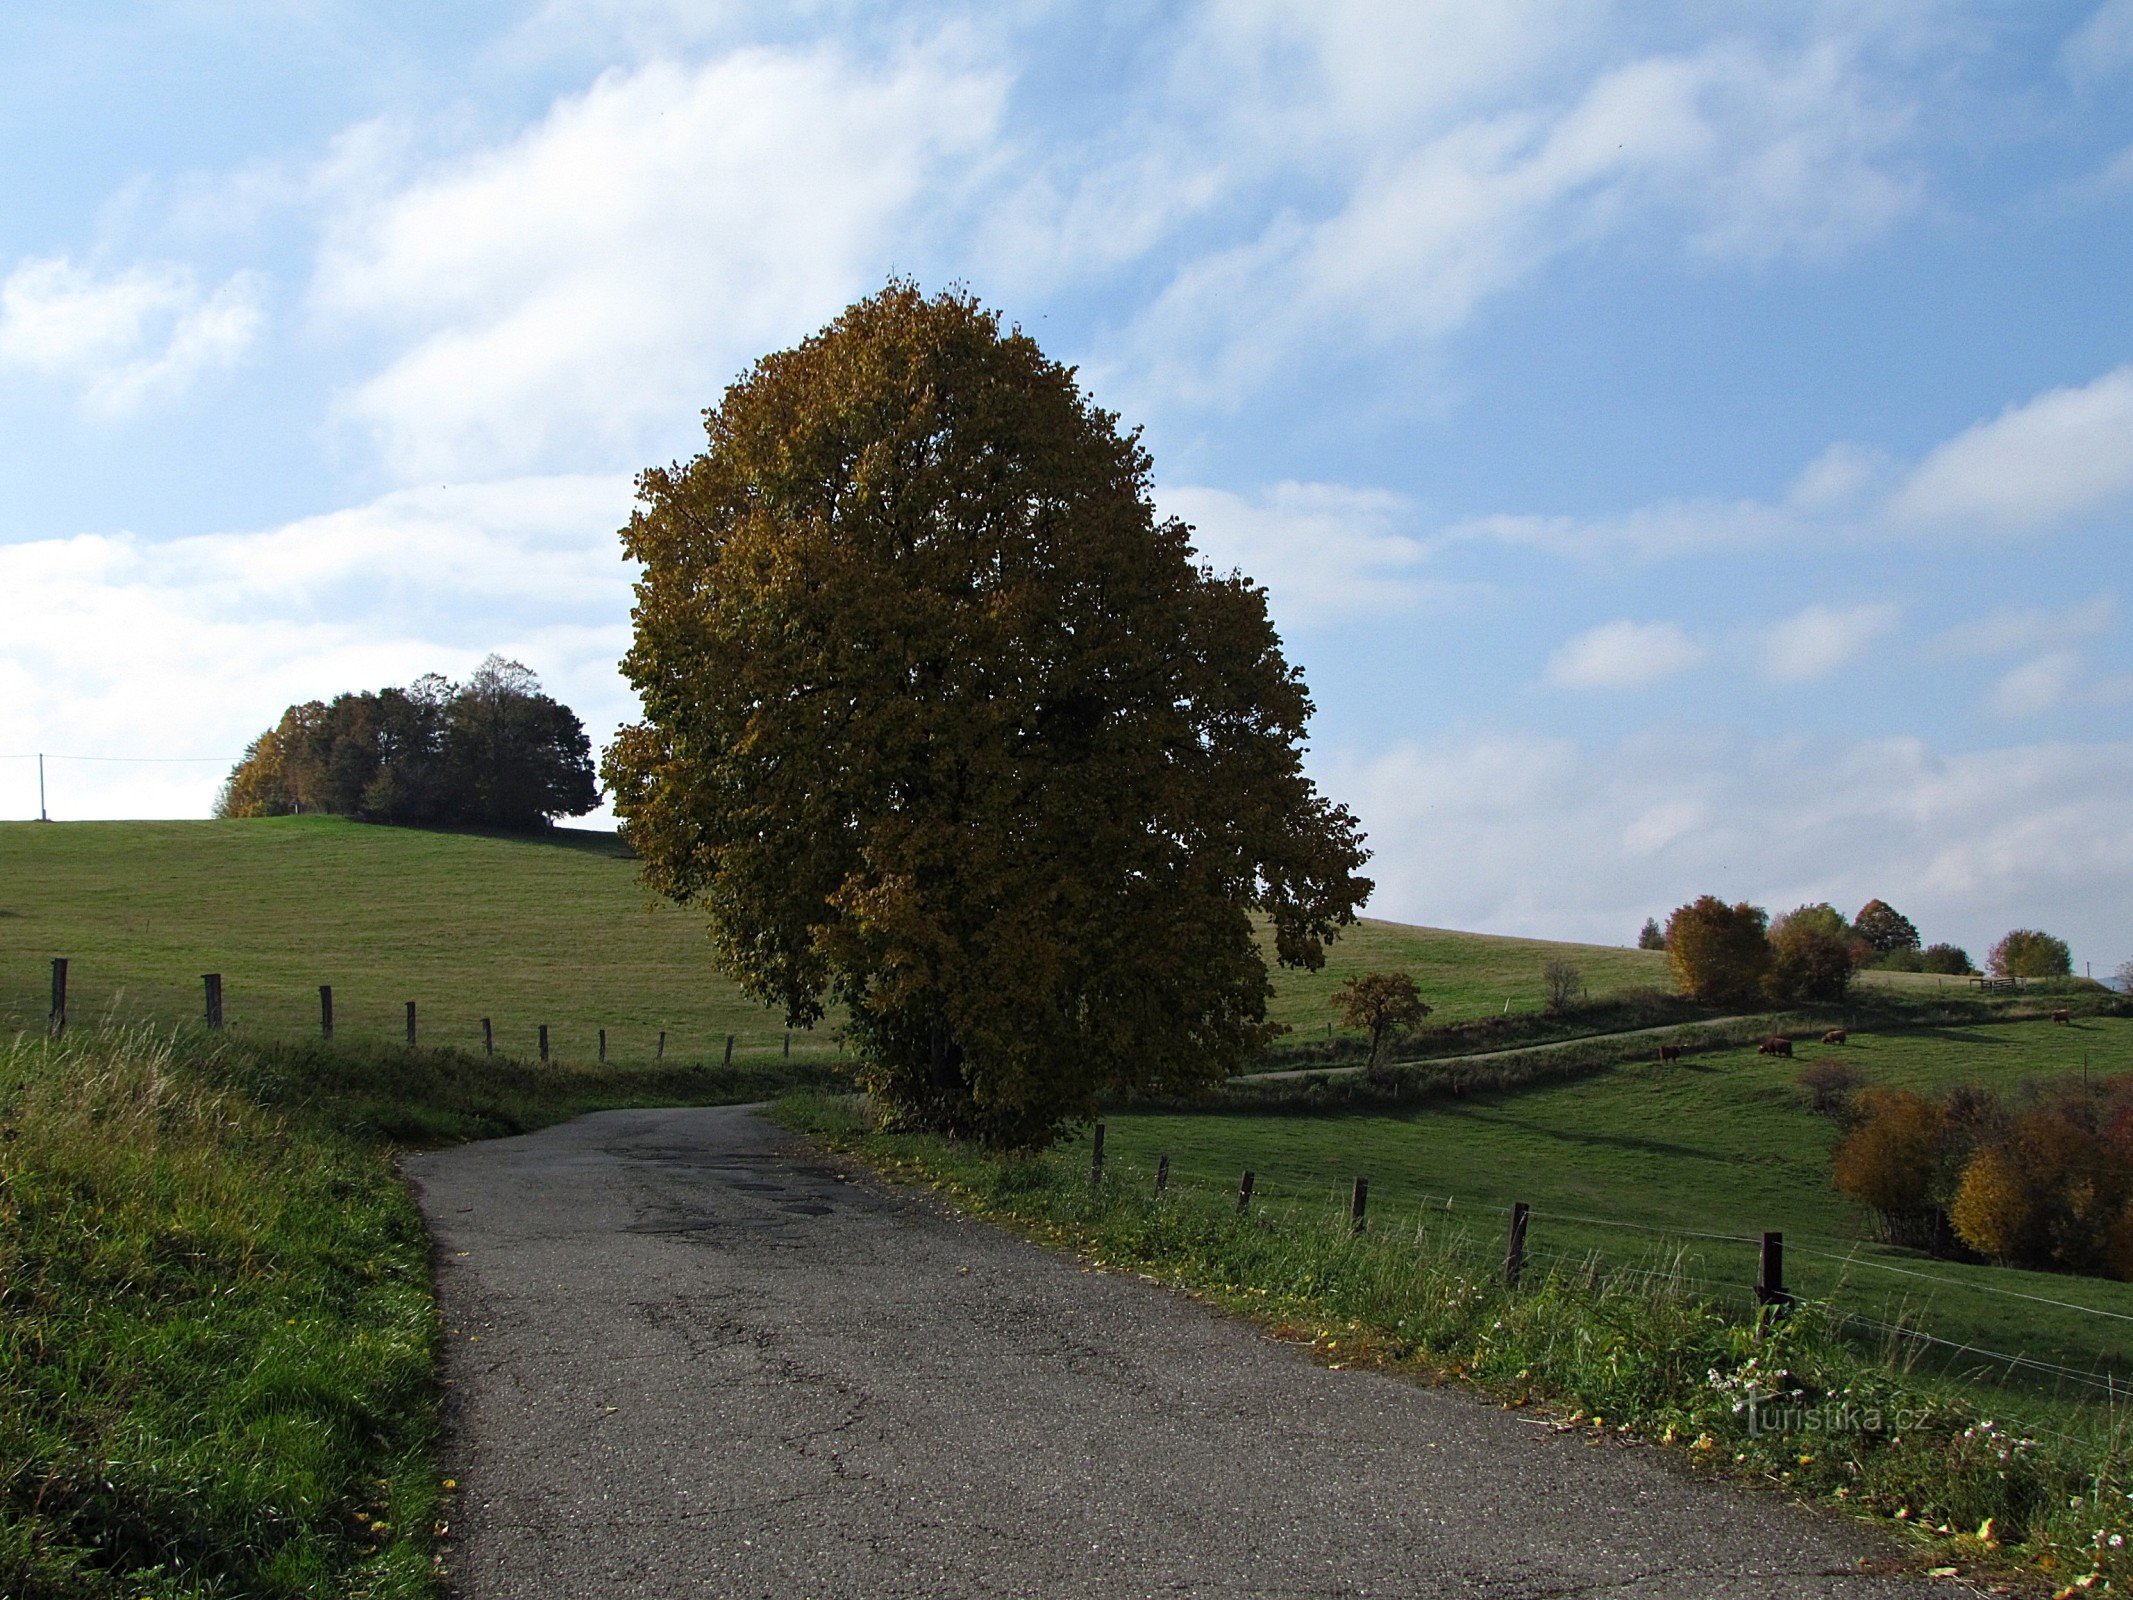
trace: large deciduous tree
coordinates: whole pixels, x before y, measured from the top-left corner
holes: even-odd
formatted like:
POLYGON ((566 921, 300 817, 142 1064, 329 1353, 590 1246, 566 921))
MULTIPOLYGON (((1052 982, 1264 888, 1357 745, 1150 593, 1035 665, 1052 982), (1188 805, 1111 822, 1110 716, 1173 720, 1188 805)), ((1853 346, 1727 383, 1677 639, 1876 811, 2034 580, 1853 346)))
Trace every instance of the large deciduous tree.
POLYGON ((1884 901, 1876 898, 1863 905, 1852 921, 1852 931, 1867 947, 1874 959, 1886 958, 1902 951, 1917 951, 1922 940, 1917 928, 1908 918, 1884 901))
POLYGON ((1672 912, 1665 931, 1666 948, 1679 985, 1691 997, 1704 1002, 1739 1003, 1755 998, 1772 961, 1766 911, 1744 902, 1730 906, 1714 896, 1704 895, 1672 912))
POLYGON ((1188 527, 1153 513, 1148 455, 1029 339, 969 299, 893 283, 799 346, 761 359, 707 416, 708 449, 688 463, 645 473, 624 544, 643 569, 626 669, 646 712, 607 752, 605 773, 650 885, 706 910, 717 957, 748 989, 803 1024, 845 1005, 865 1087, 902 1122, 1013 1145, 1041 1144, 1120 1089, 1193 1092, 1216 1083, 1264 1038, 1269 982, 1253 914, 1265 918, 1279 962, 1311 968, 1369 892, 1357 822, 1303 777, 1299 752, 1312 704, 1271 629, 1262 589, 1199 564, 1188 527))
POLYGON ((2068 976, 2071 972, 2070 949, 2066 941, 2040 930, 2016 929, 2003 936, 1988 953, 1988 967, 1996 977, 2043 978, 2068 976))
POLYGON ((1346 979, 1331 1000, 1341 1025, 1369 1033, 1371 1047, 1365 1070, 1375 1071, 1379 1066, 1385 1040, 1418 1026, 1434 1009, 1423 1000, 1410 974, 1404 971, 1361 973, 1346 979))

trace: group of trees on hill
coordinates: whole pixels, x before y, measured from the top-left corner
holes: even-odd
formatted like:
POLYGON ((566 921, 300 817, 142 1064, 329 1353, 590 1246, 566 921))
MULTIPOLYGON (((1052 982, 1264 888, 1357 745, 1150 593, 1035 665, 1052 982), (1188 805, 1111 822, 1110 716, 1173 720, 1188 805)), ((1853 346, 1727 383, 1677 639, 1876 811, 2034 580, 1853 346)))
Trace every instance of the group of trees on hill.
POLYGON ((1885 1237, 1895 1243, 1945 1252, 1963 1250, 2002 1264, 2133 1278, 2133 1076, 2117 1076, 2091 1085, 2071 1081, 2033 1092, 2021 1103, 2011 1105, 1979 1087, 1957 1087, 1936 1098, 1882 1086, 1852 1094, 1847 1107, 1850 1130, 1834 1154, 1831 1178, 1838 1189, 1877 1213, 1885 1237))
MULTIPOLYGON (((1915 924, 1883 900, 1870 900, 1849 922, 1827 902, 1801 906, 1772 921, 1763 908, 1706 895, 1675 910, 1663 929, 1656 919, 1648 919, 1639 935, 1639 948, 1668 951, 1679 986, 1694 998, 1715 1003, 1826 1001, 1842 999, 1855 972, 1866 969, 1965 975, 1975 971, 1967 951, 1951 943, 1923 946, 1915 924)), ((2072 971, 2067 942, 2039 930, 2017 929, 2002 938, 1988 955, 1988 968, 1995 976, 2019 978, 2067 977, 2072 971)))
POLYGON ((521 664, 492 655, 461 685, 432 673, 409 685, 290 706, 275 727, 255 738, 225 784, 217 805, 218 817, 252 817, 317 812, 387 823, 533 829, 592 810, 600 800, 587 737, 577 715, 542 692, 536 676, 521 664))

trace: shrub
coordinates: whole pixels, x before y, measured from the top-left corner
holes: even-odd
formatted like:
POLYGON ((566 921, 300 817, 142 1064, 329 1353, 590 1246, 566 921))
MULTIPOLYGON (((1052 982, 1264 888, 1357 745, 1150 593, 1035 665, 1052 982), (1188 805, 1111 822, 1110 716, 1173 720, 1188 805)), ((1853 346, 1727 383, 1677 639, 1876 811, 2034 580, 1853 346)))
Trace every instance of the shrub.
POLYGON ((2005 1149, 1996 1147, 1980 1151, 1965 1168, 1960 1188, 1949 1213, 1957 1236, 1971 1249, 2002 1264, 2016 1262, 2032 1254, 2032 1242, 2039 1232, 2037 1211, 2031 1190, 2015 1157, 2005 1149))
POLYGON ((1936 1208, 1932 1197, 1938 1172, 1942 1126, 1938 1107, 1908 1090, 1873 1089, 1852 1098, 1855 1126, 1836 1150, 1832 1166, 1832 1183, 1839 1191, 1877 1213, 1889 1242, 1912 1242, 1931 1235, 1936 1208))
POLYGON ((1665 932, 1668 955, 1681 988, 1695 999, 1713 1003, 1734 1003, 1754 1000, 1772 960, 1766 911, 1745 902, 1729 906, 1715 896, 1705 895, 1673 911, 1665 932))
POLYGON ((2070 976, 2071 972, 2070 948, 2065 941, 2036 929, 2018 929, 2008 932, 1988 953, 1988 968, 1996 977, 2045 978, 2070 976))
POLYGON ((1578 967, 1558 957, 1545 963, 1543 974, 1547 1010, 1558 1013, 1570 1010, 1584 993, 1584 985, 1578 967))
POLYGON ((1834 1113, 1843 1110, 1851 1092, 1862 1082, 1859 1074, 1847 1064, 1834 1058, 1824 1057, 1808 1063, 1800 1072, 1798 1080, 1812 1095, 1812 1110, 1817 1113, 1834 1113))

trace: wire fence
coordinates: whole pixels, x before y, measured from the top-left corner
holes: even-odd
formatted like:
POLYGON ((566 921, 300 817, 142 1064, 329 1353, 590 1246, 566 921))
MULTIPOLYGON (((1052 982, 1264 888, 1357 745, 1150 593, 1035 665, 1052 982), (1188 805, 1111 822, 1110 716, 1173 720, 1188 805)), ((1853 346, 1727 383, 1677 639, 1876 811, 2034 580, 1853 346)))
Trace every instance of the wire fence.
MULTIPOLYGON (((1462 1219, 1461 1239, 1478 1249, 1486 1246, 1476 1227, 1486 1218, 1502 1230, 1510 1259, 1565 1279, 1583 1278, 1678 1290, 1742 1310, 1810 1301, 1837 1325, 1887 1346, 1891 1363, 1915 1374, 1920 1360, 1931 1358, 1941 1379, 1994 1390, 2000 1400, 2043 1392, 2118 1426, 2119 1409, 2133 1394, 2133 1370, 2121 1370, 2102 1349, 2087 1358, 2054 1359, 2052 1352, 2006 1348, 1919 1325, 1919 1310, 1908 1301, 1890 1317, 1870 1315, 1845 1303, 1856 1293, 1871 1293, 1852 1284, 1849 1270, 1857 1266, 1924 1282, 1953 1296, 1979 1294, 2111 1324, 2133 1323, 2133 1314, 1991 1283, 1981 1275, 1990 1268, 1926 1271, 1878 1259, 1864 1242, 1803 1233, 1799 1239, 1838 1247, 1835 1251, 1794 1244, 1789 1253, 1840 1268, 1837 1280, 1808 1297, 1782 1279, 1716 1276, 1699 1246, 1737 1247, 1758 1253, 1760 1271, 1770 1270, 1772 1246, 1786 1241, 1783 1232, 1755 1235, 1686 1227, 1583 1212, 1546 1210, 1467 1195, 1406 1190, 1395 1211, 1415 1217, 1418 1245, 1444 1217, 1462 1219), (1644 1239, 1663 1260, 1627 1260, 1599 1248, 1556 1247, 1524 1233, 1532 1223, 1601 1230, 1644 1239)), ((1361 1227, 1367 1183, 1358 1179, 1353 1201, 1341 1206, 1338 1186, 1280 1184, 1258 1189, 1255 1173, 1248 1173, 1237 1206, 1326 1212, 1335 1226, 1361 1227)), ((2076 1437, 2019 1411, 2013 1413, 2029 1431, 2074 1442, 2076 1437)))

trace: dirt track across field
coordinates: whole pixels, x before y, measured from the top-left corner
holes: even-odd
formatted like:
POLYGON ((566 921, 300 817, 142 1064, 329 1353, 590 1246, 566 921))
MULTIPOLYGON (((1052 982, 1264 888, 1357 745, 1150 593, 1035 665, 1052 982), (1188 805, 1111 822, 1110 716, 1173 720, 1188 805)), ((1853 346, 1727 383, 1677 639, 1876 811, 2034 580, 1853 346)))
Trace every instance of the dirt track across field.
POLYGON ((465 1600, 620 1600, 624 1597, 1168 1596, 1643 1597, 1950 1596, 1963 1586, 1877 1573, 1893 1552, 1861 1527, 1775 1498, 1688 1479, 1663 1453, 1570 1438, 1468 1395, 1327 1365, 1199 1304, 1136 1278, 1103 1274, 818 1159, 745 1108, 606 1112, 541 1132, 407 1159, 437 1242, 449 1349, 449 1468, 460 1481, 450 1573, 465 1600))

